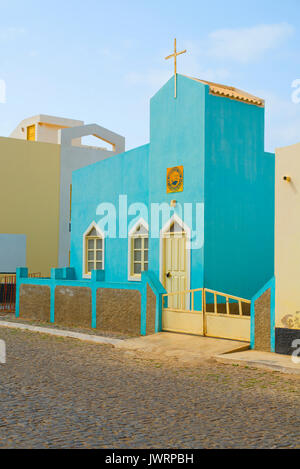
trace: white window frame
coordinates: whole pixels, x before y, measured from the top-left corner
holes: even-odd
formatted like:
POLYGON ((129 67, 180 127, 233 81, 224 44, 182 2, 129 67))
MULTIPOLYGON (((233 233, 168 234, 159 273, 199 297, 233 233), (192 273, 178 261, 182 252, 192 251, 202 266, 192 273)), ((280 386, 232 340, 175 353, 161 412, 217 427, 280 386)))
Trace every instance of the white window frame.
POLYGON ((91 231, 95 229, 97 233, 97 236, 102 239, 102 270, 105 270, 105 236, 103 232, 96 223, 94 220, 84 233, 83 236, 83 254, 82 273, 82 277, 85 278, 91 278, 91 273, 86 273, 86 267, 87 263, 86 254, 86 239, 91 231))
MULTIPOLYGON (((141 274, 133 274, 132 269, 132 258, 133 254, 132 241, 136 234, 137 234, 137 230, 141 225, 148 233, 148 254, 149 252, 149 245, 150 247, 149 238, 149 226, 146 221, 142 218, 138 220, 138 221, 132 228, 129 233, 128 238, 128 279, 129 281, 133 281, 140 282, 141 280, 141 274)), ((149 256, 148 258, 148 266, 149 264, 149 256)))

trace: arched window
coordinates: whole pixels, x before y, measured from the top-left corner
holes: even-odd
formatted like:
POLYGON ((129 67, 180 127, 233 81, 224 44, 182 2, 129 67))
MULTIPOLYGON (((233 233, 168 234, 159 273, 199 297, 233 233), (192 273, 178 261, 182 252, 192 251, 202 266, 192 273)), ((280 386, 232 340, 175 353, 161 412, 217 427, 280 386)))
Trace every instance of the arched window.
POLYGON ((85 233, 83 242, 84 244, 83 248, 84 252, 83 267, 83 275, 86 277, 90 277, 93 270, 104 270, 104 236, 100 230, 95 223, 93 223, 85 233))
POLYGON ((141 279, 141 272, 148 271, 149 253, 149 238, 148 225, 144 220, 140 220, 132 229, 129 234, 129 257, 128 261, 129 267, 129 280, 135 280, 137 281, 141 279))

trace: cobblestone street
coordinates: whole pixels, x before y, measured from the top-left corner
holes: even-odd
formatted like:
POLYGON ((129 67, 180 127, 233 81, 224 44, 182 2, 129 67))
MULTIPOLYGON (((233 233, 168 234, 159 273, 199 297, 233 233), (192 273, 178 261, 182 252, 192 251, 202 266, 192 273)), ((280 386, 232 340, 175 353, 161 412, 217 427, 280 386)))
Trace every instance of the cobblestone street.
POLYGON ((161 360, 117 350, 110 346, 101 346, 25 332, 0 328, 0 338, 7 342, 7 364, 0 366, 0 448, 189 448, 300 448, 300 377, 252 369, 247 367, 219 364, 211 360, 196 367, 189 367, 172 360, 161 360))

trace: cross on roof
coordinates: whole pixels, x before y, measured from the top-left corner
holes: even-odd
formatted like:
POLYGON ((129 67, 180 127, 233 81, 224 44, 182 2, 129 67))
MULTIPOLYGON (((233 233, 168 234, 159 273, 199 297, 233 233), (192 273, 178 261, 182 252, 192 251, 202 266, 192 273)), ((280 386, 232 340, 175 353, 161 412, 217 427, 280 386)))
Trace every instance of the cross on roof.
POLYGON ((177 42, 175 37, 174 44, 174 53, 166 57, 165 60, 168 60, 174 57, 174 61, 175 79, 175 100, 177 97, 177 58, 178 56, 186 53, 187 51, 188 50, 184 50, 180 52, 177 52, 177 42))

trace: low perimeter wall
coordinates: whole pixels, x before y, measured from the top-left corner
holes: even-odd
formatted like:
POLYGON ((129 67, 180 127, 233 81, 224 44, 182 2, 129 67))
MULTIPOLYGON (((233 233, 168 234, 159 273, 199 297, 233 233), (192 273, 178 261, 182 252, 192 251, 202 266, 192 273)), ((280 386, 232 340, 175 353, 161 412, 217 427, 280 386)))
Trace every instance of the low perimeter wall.
POLYGON ((258 351, 275 352, 275 278, 273 278, 252 298, 251 305, 251 348, 258 351))
POLYGON ((129 283, 111 283, 105 282, 105 271, 93 271, 91 280, 75 280, 75 270, 71 268, 59 269, 52 269, 51 279, 34 279, 28 278, 28 268, 17 269, 16 308, 16 318, 20 318, 71 327, 88 328, 97 329, 102 331, 133 335, 146 335, 161 332, 161 318, 162 296, 165 291, 160 283, 152 272, 143 272, 141 282, 129 283))

